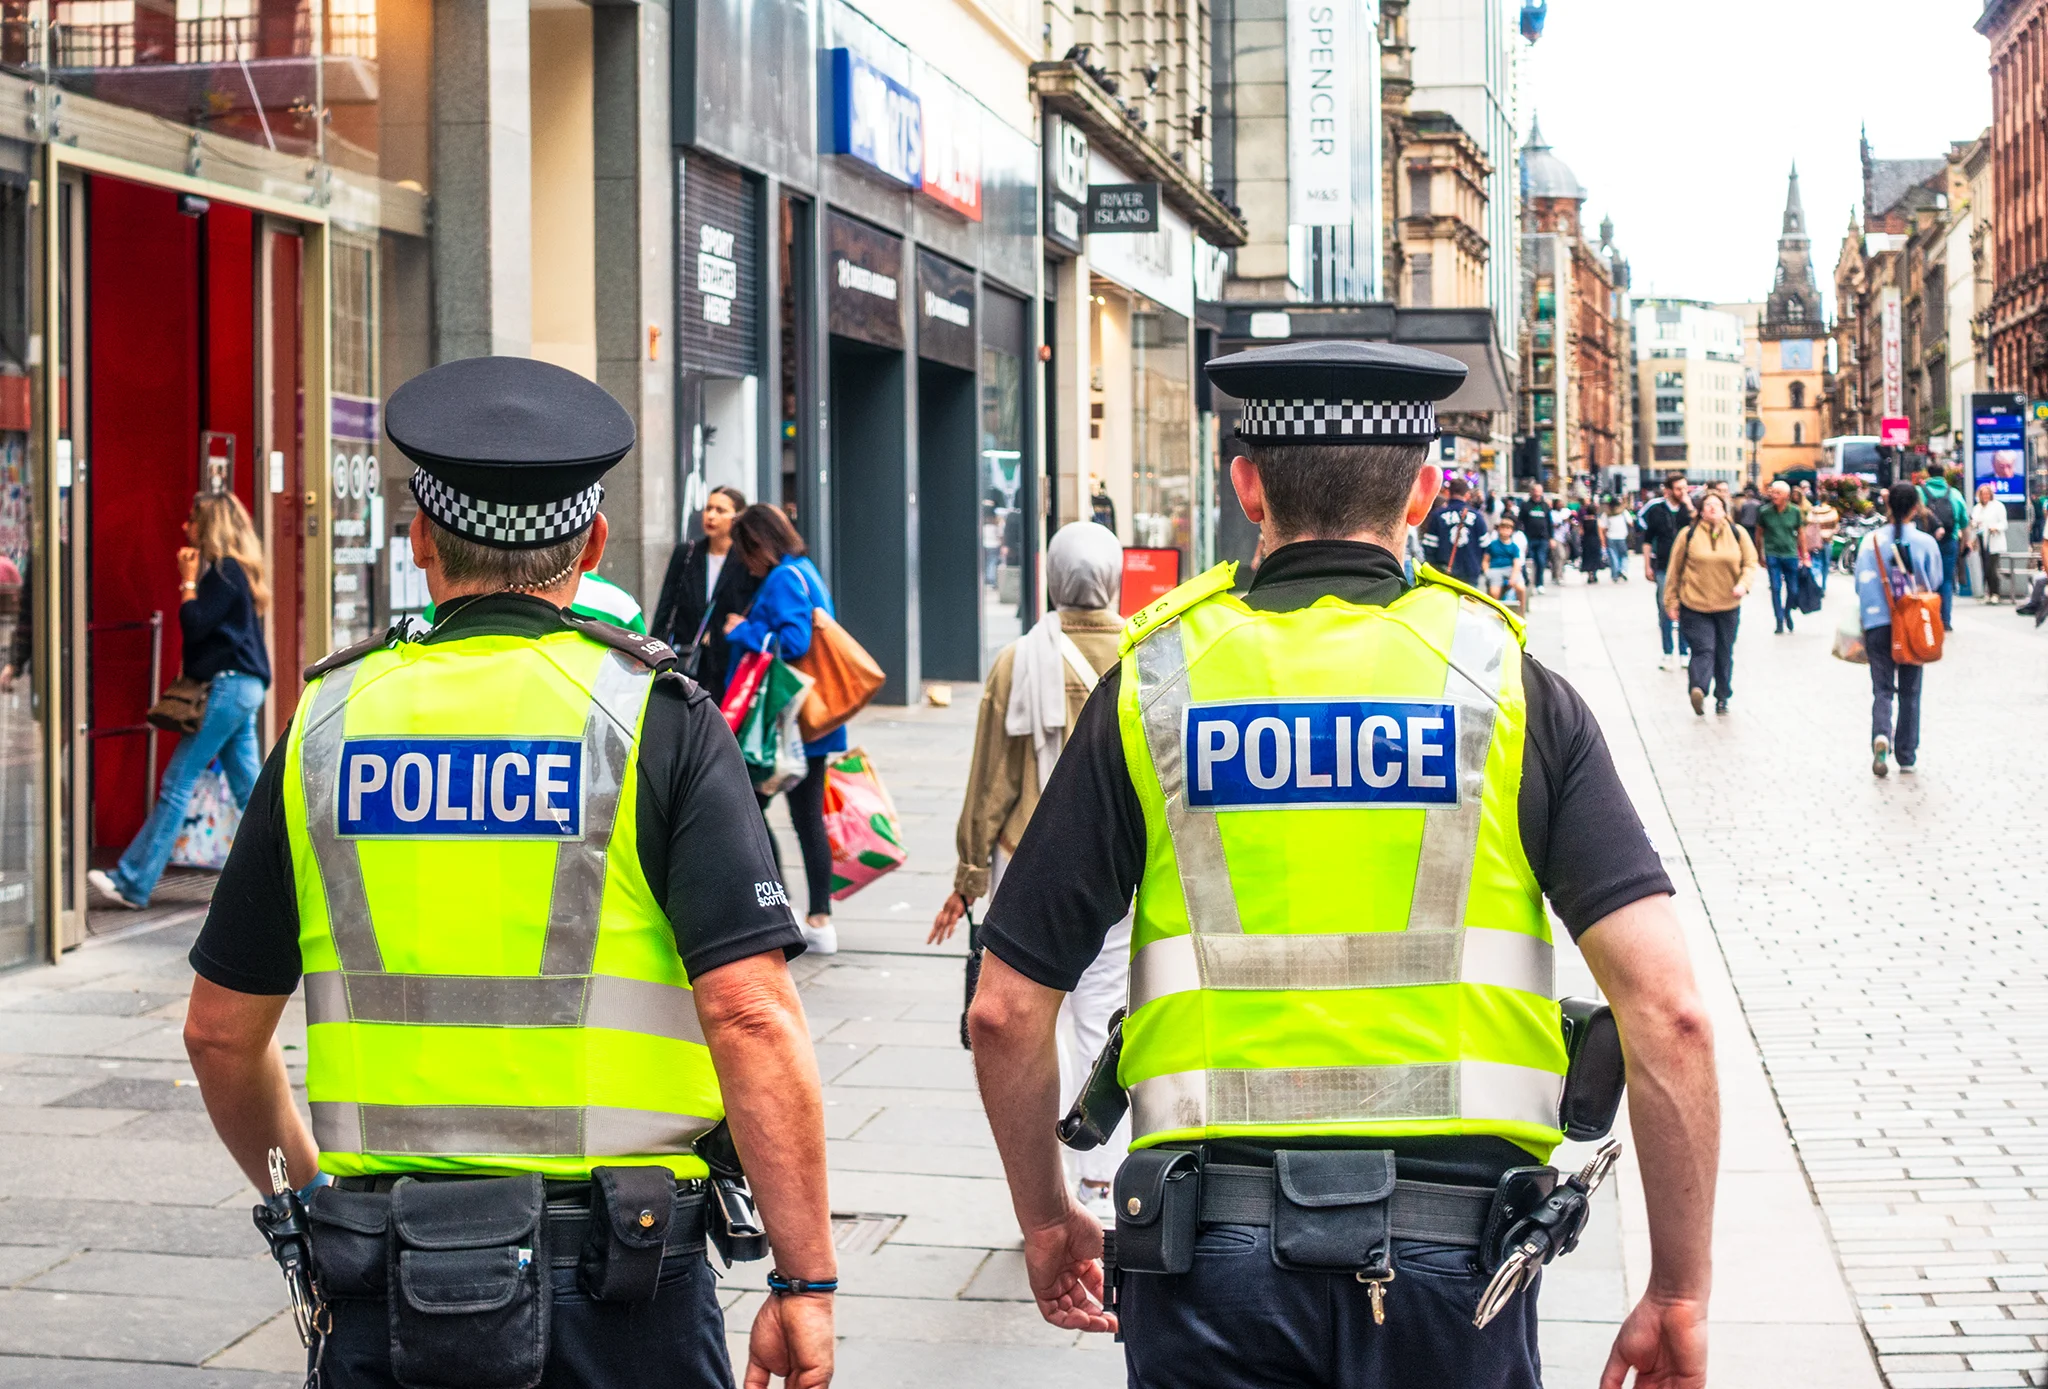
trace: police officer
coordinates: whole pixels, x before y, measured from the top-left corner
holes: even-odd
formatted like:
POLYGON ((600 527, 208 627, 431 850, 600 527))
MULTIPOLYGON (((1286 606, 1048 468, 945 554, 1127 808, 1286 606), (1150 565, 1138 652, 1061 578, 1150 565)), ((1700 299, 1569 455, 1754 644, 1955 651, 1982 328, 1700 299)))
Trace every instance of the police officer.
POLYGON ((1092 694, 984 925, 985 963, 971 1017, 976 1065, 1022 1229, 1031 1288, 1046 1319, 1067 1328, 1122 1331, 1134 1386, 1446 1386, 1533 1389, 1540 1381, 1533 1291, 1514 1298, 1484 1330, 1473 1326, 1496 1191, 1509 1200, 1560 1140, 1561 1046, 1546 896, 1588 962, 1620 1025, 1654 1255, 1648 1290, 1619 1333, 1603 1385, 1703 1386, 1718 1110, 1711 1041, 1663 868, 1618 780, 1597 725, 1573 688, 1522 653, 1519 621, 1471 589, 1425 568, 1409 587, 1398 556, 1441 482, 1425 447, 1437 434, 1433 408, 1466 373, 1449 357, 1390 345, 1324 342, 1258 348, 1208 363, 1213 384, 1246 403, 1231 483, 1260 531, 1262 561, 1243 593, 1229 565, 1195 578, 1131 620, 1117 667, 1092 694), (1103 1231, 1069 1196, 1054 1139, 1057 1007, 1135 896, 1132 975, 1119 1078, 1130 1094, 1134 1153, 1117 1176, 1116 1314, 1103 1305, 1103 1231))
POLYGON ((268 1151, 281 1148, 292 1184, 305 1184, 326 1336, 314 1363, 327 1386, 732 1385, 714 1277, 705 1257, 707 1166, 694 1147, 724 1119, 751 1180, 776 1260, 771 1295, 754 1321, 746 1384, 829 1382, 835 1281, 818 1076, 785 959, 802 949, 740 755, 718 711, 658 642, 565 611, 607 544, 600 477, 634 445, 632 420, 604 390, 568 371, 526 359, 480 358, 440 365, 397 390, 385 411, 390 441, 416 464, 411 542, 441 620, 418 641, 396 632, 320 661, 256 787, 198 943, 185 1041, 218 1133, 250 1180, 269 1193, 268 1151), (273 1033, 295 988, 304 984, 308 1132, 273 1033))

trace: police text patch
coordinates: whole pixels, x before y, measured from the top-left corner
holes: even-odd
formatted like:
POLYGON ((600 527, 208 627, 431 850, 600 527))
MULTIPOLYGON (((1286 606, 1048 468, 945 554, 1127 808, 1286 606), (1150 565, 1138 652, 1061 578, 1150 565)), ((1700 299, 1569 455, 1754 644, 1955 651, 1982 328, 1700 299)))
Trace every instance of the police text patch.
POLYGON ((1457 706, 1451 702, 1268 700, 1190 705, 1183 727, 1187 806, 1199 810, 1358 806, 1375 807, 1451 806, 1458 803, 1457 706))
POLYGON ((541 740, 517 738, 363 738, 343 742, 337 803, 338 834, 345 837, 477 837, 575 839, 581 837, 583 810, 583 745, 580 740, 541 740))

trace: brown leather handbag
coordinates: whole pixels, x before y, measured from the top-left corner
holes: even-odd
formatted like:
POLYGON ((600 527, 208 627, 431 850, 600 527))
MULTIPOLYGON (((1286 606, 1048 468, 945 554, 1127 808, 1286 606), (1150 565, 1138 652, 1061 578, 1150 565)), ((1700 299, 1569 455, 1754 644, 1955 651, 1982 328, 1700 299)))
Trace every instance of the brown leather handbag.
POLYGON ((203 720, 210 684, 181 674, 166 688, 145 715, 145 721, 159 729, 185 735, 197 734, 203 720))
POLYGON ((1894 592, 1884 554, 1881 530, 1873 539, 1874 552, 1891 618, 1892 656, 1895 665, 1924 665, 1939 661, 1943 653, 1945 630, 1941 615, 1939 593, 1915 586, 1910 569, 1905 569, 1904 574, 1911 591, 1901 594, 1894 592))
POLYGON ((815 682, 799 714, 799 734, 805 742, 814 742, 842 725, 868 704, 884 682, 885 674, 873 657, 821 606, 814 606, 811 643, 805 657, 788 663, 815 682))

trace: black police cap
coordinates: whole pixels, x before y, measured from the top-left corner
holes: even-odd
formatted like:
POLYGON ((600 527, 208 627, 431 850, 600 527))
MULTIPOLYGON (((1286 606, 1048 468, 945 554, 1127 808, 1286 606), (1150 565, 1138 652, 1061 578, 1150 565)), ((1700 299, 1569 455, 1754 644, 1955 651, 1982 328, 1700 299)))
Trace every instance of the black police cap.
POLYGON ((1439 435, 1433 404, 1452 395, 1464 381, 1469 369, 1457 359, 1425 349, 1386 343, 1311 339, 1252 349, 1207 361, 1205 371, 1214 386, 1245 403, 1238 433, 1249 442, 1344 444, 1429 441, 1439 435))
POLYGON ((634 446, 636 429, 627 411, 605 389, 565 368, 526 358, 492 356, 452 361, 413 377, 391 395, 384 413, 385 432, 394 446, 418 466, 411 487, 423 510, 442 526, 469 539, 502 548, 536 548, 568 539, 589 526, 603 494, 600 478, 634 446))

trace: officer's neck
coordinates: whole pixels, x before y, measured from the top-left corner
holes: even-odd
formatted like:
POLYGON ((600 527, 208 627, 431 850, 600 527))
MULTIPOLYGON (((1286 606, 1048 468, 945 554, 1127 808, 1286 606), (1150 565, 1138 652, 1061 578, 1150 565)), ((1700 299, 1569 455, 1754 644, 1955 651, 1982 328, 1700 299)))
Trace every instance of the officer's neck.
POLYGON ((1259 561, 1263 560, 1285 546, 1306 541, 1342 541, 1375 545, 1397 556, 1401 554, 1409 528, 1404 521, 1398 522, 1390 532, 1364 530, 1342 535, 1326 535, 1311 533, 1281 533, 1269 520, 1260 526, 1259 561))
POLYGON ((469 581, 454 583, 446 581, 437 564, 424 568, 430 597, 438 609, 457 599, 500 593, 510 593, 537 598, 560 609, 572 604, 582 576, 581 571, 565 581, 544 589, 508 589, 501 584, 485 581, 469 581))

